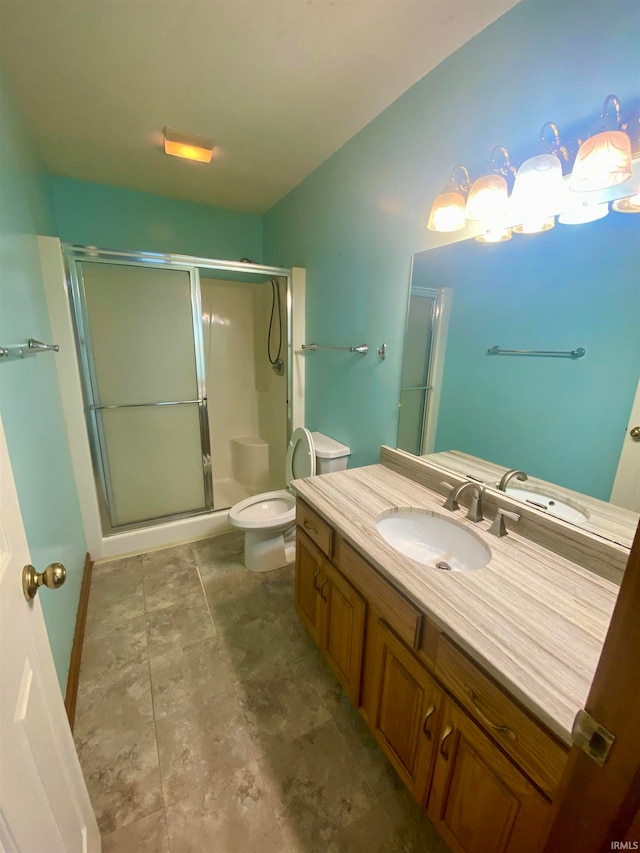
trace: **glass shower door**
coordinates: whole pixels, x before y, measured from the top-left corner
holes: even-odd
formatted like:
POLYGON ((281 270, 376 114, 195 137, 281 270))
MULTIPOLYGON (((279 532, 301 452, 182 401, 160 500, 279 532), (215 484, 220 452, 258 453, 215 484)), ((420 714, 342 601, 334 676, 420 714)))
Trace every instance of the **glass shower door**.
POLYGON ((202 370, 202 347, 199 286, 196 269, 88 261, 76 262, 74 282, 78 329, 85 369, 88 376, 89 418, 92 429, 94 449, 112 528, 205 511, 212 507, 212 493, 206 403, 202 370))

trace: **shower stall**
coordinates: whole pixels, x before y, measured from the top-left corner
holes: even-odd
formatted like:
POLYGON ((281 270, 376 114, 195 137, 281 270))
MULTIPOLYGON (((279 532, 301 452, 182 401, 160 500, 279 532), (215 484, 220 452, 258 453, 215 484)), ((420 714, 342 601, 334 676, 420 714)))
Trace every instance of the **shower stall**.
POLYGON ((86 421, 99 502, 103 536, 221 510, 255 493, 283 487, 286 444, 291 431, 291 271, 251 263, 218 261, 174 255, 108 252, 87 247, 63 247, 81 373, 86 421))

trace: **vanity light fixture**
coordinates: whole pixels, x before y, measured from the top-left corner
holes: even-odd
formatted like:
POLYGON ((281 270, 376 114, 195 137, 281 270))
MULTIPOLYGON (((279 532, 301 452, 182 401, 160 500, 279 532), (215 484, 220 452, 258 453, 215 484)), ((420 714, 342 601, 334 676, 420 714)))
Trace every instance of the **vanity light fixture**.
POLYGON ((443 232, 451 232, 463 229, 466 223, 465 212, 465 206, 470 184, 468 170, 462 165, 458 164, 452 170, 450 179, 433 203, 427 225, 428 230, 443 232))
POLYGON ((198 162, 207 163, 211 162, 215 141, 209 138, 165 126, 163 130, 164 136, 164 152, 169 155, 198 162))
POLYGON ((632 176, 632 154, 630 137, 621 129, 620 100, 612 93, 605 98, 599 124, 588 138, 582 143, 575 160, 570 183, 570 190, 580 192, 601 190, 621 184, 632 176), (608 113, 613 106, 613 117, 608 113))
POLYGON ((640 193, 632 196, 614 201, 612 207, 615 212, 624 213, 640 213, 640 193))
POLYGON ((563 176, 563 165, 560 158, 566 163, 568 159, 567 148, 561 145, 557 126, 549 121, 542 126, 538 138, 538 145, 545 149, 544 153, 539 153, 525 161, 519 168, 515 180, 511 200, 512 214, 510 218, 521 223, 514 227, 514 233, 523 234, 533 234, 549 230, 555 226, 555 217, 549 213, 557 210, 564 191, 563 176), (550 131, 552 135, 552 141, 547 142, 544 135, 550 131))
POLYGON ((499 228, 490 228, 485 231, 485 233, 480 235, 475 238, 476 241, 485 244, 493 244, 510 240, 512 236, 512 229, 510 228, 503 229, 499 228))
POLYGON ((466 219, 473 221, 480 221, 485 225, 487 230, 495 228, 504 217, 508 209, 509 185, 515 174, 515 170, 510 164, 508 151, 503 146, 496 146, 491 153, 491 172, 477 179, 472 185, 470 189, 466 207, 466 219))
POLYGON ((602 219, 609 214, 609 206, 607 202, 594 204, 585 202, 566 210, 558 216, 558 222, 565 225, 584 224, 602 219))

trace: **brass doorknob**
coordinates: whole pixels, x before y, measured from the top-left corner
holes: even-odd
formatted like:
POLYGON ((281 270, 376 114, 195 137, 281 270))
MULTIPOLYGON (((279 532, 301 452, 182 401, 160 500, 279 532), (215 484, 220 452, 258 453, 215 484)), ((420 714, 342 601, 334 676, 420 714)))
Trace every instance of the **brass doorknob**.
POLYGON ((636 426, 636 427, 631 428, 629 432, 630 436, 635 440, 640 440, 640 426, 636 426))
POLYGON ((54 562, 47 566, 43 573, 38 573, 32 564, 24 566, 22 574, 22 580, 23 592, 27 601, 32 600, 37 593, 40 586, 44 585, 50 589, 57 589, 63 585, 66 579, 66 568, 60 563, 54 562))

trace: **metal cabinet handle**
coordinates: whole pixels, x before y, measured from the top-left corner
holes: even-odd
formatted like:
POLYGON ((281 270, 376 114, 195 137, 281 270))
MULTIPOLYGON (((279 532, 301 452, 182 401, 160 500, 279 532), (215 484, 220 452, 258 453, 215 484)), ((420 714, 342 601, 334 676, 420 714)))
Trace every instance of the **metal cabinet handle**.
POLYGON ((431 716, 432 716, 436 709, 435 703, 431 702, 426 712, 423 723, 423 732, 429 741, 432 739, 432 731, 428 727, 428 722, 431 716))
POLYGON ((488 718, 479 705, 478 698, 472 689, 467 686, 467 692, 475 710, 482 721, 491 729, 505 736, 513 741, 517 741, 517 735, 507 726, 503 724, 496 724, 489 718, 488 718))
POLYGON ((453 726, 450 724, 448 724, 445 729, 441 738, 440 745, 440 753, 444 760, 448 760, 449 756, 449 752, 445 750, 445 744, 447 740, 453 731, 453 726))
POLYGON ((309 524, 309 522, 305 519, 303 522, 303 527, 307 530, 317 535, 318 533, 318 529, 309 524))
POLYGON ((48 565, 43 573, 38 573, 33 565, 24 565, 22 573, 22 585, 24 596, 27 601, 31 601, 36 595, 41 585, 43 585, 50 589, 56 590, 63 585, 66 579, 66 570, 63 564, 55 562, 48 565))
POLYGON ((321 567, 319 566, 316 571, 313 577, 313 585, 317 592, 319 588, 317 584, 317 579, 321 572, 321 567))
POLYGON ((322 599, 325 603, 328 599, 323 593, 323 590, 327 583, 328 583, 328 579, 325 579, 321 585, 320 586, 318 590, 322 599))

